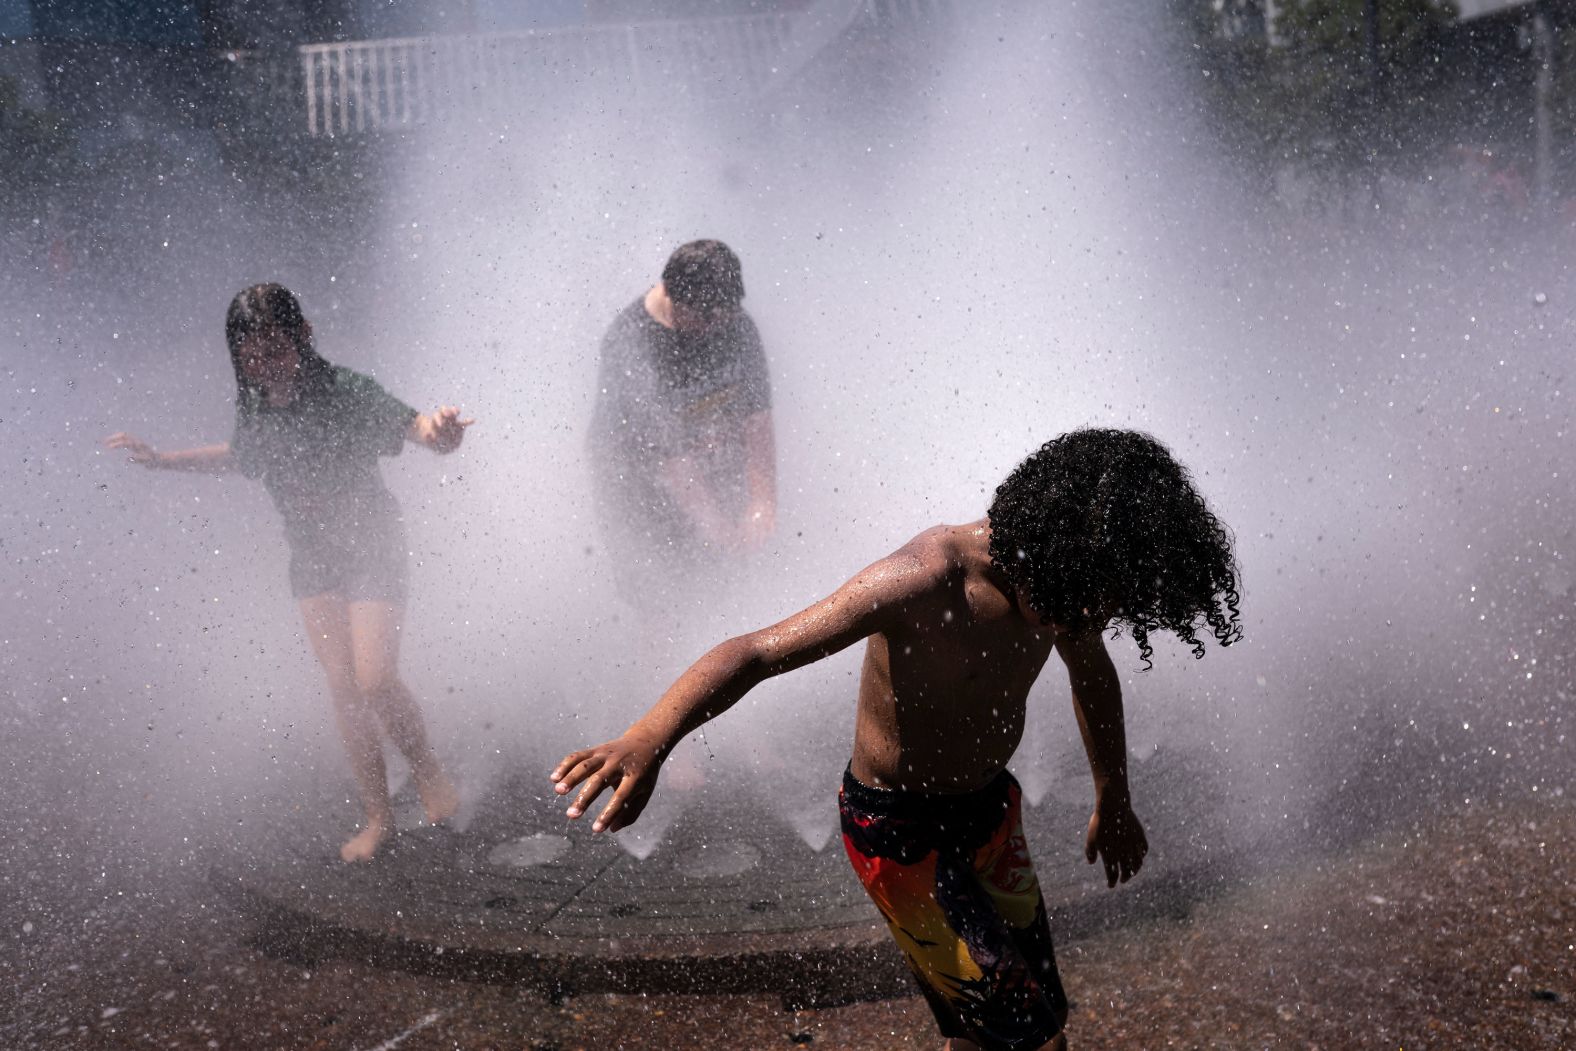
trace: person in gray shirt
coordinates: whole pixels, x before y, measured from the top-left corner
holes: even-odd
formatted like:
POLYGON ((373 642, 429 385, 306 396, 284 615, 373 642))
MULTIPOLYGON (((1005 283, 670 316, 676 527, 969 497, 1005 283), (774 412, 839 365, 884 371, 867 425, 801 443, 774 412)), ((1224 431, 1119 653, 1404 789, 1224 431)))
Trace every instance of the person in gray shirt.
POLYGON ((596 404, 589 440, 596 506, 619 592, 639 607, 663 602, 663 586, 763 545, 774 532, 776 512, 775 452, 769 378, 761 339, 755 324, 742 307, 744 288, 738 255, 719 240, 698 240, 680 246, 665 264, 661 281, 619 313, 601 342, 596 404))

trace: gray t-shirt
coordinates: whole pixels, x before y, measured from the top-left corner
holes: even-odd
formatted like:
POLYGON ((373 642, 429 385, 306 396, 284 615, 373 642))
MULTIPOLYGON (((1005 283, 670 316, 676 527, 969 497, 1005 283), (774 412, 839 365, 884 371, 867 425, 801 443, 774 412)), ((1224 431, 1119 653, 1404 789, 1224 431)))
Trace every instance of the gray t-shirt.
POLYGON ((721 507, 729 513, 741 513, 748 497, 744 424, 752 415, 770 408, 770 385, 761 339, 753 320, 742 311, 698 335, 684 335, 659 323, 646 312, 643 296, 620 312, 602 340, 596 405, 589 438, 599 506, 606 523, 663 544, 688 538, 684 516, 658 481, 660 465, 681 455, 689 458, 721 507))
POLYGON ((258 392, 243 393, 231 446, 232 458, 243 475, 261 480, 280 511, 291 546, 336 538, 337 533, 372 528, 399 511, 378 470, 378 457, 400 454, 408 427, 418 412, 388 393, 372 378, 342 367, 329 366, 317 378, 309 379, 296 399, 289 406, 270 407, 258 392))

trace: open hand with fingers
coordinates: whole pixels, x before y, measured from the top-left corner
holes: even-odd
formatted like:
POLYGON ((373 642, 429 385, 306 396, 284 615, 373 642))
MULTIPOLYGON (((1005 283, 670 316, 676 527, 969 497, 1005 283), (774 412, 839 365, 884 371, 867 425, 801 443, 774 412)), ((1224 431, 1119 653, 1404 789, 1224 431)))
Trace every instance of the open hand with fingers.
POLYGON ((114 450, 122 450, 126 452, 130 463, 150 467, 157 466, 160 457, 158 452, 147 443, 125 432, 119 432, 106 439, 104 443, 107 448, 114 450))
POLYGON ((1092 864, 1099 858, 1103 865, 1109 888, 1128 881, 1140 870, 1148 849, 1147 841, 1141 825, 1125 796, 1109 799, 1103 796, 1097 802, 1095 810, 1089 821, 1085 847, 1086 860, 1092 864))
POLYGON ((630 733, 616 740, 571 753, 560 762, 551 775, 558 795, 567 795, 580 786, 580 791, 567 810, 569 819, 576 819, 588 810, 604 788, 613 787, 613 795, 593 822, 593 832, 616 831, 628 826, 638 819, 652 793, 666 751, 653 741, 630 733))
POLYGON ((458 407, 442 406, 430 414, 419 418, 420 440, 436 453, 446 454, 457 450, 463 441, 465 430, 476 422, 474 418, 460 419, 458 407))

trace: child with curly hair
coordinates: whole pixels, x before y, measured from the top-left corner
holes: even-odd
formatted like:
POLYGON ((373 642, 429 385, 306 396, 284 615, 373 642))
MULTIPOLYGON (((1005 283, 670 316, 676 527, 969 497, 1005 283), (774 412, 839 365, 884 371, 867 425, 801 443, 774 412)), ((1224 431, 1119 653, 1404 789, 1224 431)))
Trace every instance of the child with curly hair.
POLYGON ((145 468, 224 474, 234 472, 262 481, 281 513, 290 550, 290 583, 314 651, 327 676, 338 724, 364 811, 364 825, 339 850, 344 862, 369 861, 395 829, 380 739, 385 733, 408 760, 428 820, 436 825, 456 814, 460 798, 429 744, 419 705, 396 671, 407 588, 406 543, 399 507, 379 476, 378 457, 397 455, 407 440, 444 455, 459 448, 470 421, 447 405, 425 415, 396 399, 371 378, 325 360, 316 351, 311 327, 293 293, 272 282, 247 288, 235 296, 226 315, 225 332, 237 386, 236 426, 230 442, 162 453, 126 432, 112 435, 105 442, 145 468))
POLYGON ((952 1049, 1064 1048, 1067 1002, 1057 970, 1046 913, 1021 827, 1019 787, 1006 767, 1022 735, 1028 692, 1054 649, 1067 669, 1076 716, 1093 776, 1095 801, 1085 840, 1086 859, 1102 861, 1109 887, 1128 880, 1142 867, 1148 844, 1130 801, 1120 683, 1102 638, 1106 630, 1126 624, 1148 664, 1153 631, 1172 630, 1202 656, 1201 626, 1224 646, 1240 639, 1238 577, 1230 537, 1194 487, 1185 469, 1154 439, 1130 430, 1088 429, 1061 435, 1024 460, 998 489, 987 517, 968 525, 933 527, 855 576, 826 599, 769 628, 726 641, 703 656, 619 739, 569 754, 551 773, 559 795, 579 790, 567 812, 572 819, 586 812, 606 787, 614 792, 592 824, 596 831, 623 829, 637 819, 654 788, 662 762, 682 738, 727 709, 758 683, 866 640, 852 757, 839 796, 844 845, 859 878, 888 923, 952 1049))

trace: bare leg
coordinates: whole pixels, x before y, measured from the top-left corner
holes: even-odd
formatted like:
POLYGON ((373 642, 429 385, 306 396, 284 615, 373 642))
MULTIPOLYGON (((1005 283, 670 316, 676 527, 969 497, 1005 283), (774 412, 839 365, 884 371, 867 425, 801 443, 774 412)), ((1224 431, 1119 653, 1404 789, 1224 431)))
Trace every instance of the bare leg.
POLYGON ((348 604, 354 655, 354 676, 359 689, 381 721, 391 740, 409 762, 429 822, 435 825, 453 816, 459 805, 459 794, 441 767, 429 743, 420 709, 410 690, 398 677, 397 668, 402 612, 401 608, 384 602, 360 601, 348 604))
POLYGON ((341 857, 346 862, 369 860, 394 828, 377 720, 355 681, 349 610, 343 598, 332 594, 322 594, 299 601, 310 643, 327 677, 337 722, 363 806, 365 821, 363 828, 340 848, 341 857))

